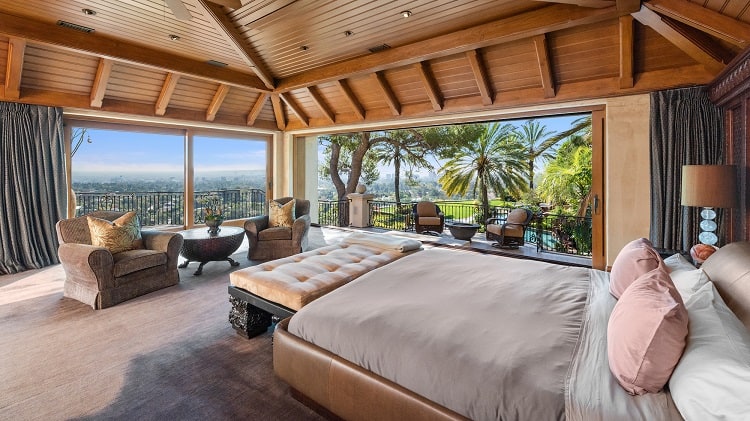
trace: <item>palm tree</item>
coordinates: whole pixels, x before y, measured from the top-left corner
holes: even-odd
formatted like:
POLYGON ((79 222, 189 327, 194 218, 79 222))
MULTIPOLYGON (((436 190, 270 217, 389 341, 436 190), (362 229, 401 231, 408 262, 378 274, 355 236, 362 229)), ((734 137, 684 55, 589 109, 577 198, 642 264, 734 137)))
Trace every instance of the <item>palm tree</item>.
POLYGON ((411 176, 413 170, 420 168, 432 169, 431 163, 427 160, 426 155, 431 149, 419 131, 414 129, 406 129, 402 130, 393 130, 386 132, 381 141, 373 147, 374 159, 386 165, 393 164, 394 170, 394 183, 395 199, 398 204, 401 204, 400 191, 400 184, 401 164, 407 164, 409 177, 411 176))
POLYGON ((519 139, 525 146, 527 155, 528 165, 529 188, 533 190, 534 186, 535 170, 536 161, 540 159, 546 161, 552 159, 554 156, 552 149, 555 144, 559 142, 559 139, 549 137, 555 133, 547 131, 546 127, 536 120, 532 119, 526 121, 516 132, 519 139))
POLYGON ((526 156, 524 146, 518 139, 513 130, 513 126, 509 124, 494 123, 485 126, 479 137, 458 147, 455 156, 447 161, 440 170, 441 175, 439 181, 444 191, 449 195, 466 195, 471 187, 475 198, 479 192, 482 210, 482 222, 489 217, 489 191, 492 190, 497 195, 507 194, 518 195, 525 190, 524 170, 526 165, 526 156))

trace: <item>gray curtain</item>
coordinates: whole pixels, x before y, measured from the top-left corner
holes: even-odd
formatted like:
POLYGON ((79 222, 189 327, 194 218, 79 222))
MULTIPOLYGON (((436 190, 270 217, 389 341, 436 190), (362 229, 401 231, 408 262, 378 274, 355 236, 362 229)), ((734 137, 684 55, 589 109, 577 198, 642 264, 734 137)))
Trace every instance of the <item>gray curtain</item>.
POLYGON ((57 251, 58 243, 55 230, 55 223, 66 216, 67 200, 67 191, 62 113, 62 109, 21 104, 0 102, 0 169, 2 173, 0 196, 0 274, 8 274, 58 263, 57 251))
MULTIPOLYGON (((681 206, 681 169, 684 164, 722 164, 724 160, 724 120, 722 111, 710 102, 704 86, 655 92, 651 94, 650 138, 651 146, 651 217, 650 238, 655 246, 675 250, 687 250, 698 242, 700 212, 699 208, 681 206)), ((717 209, 717 222, 720 228, 718 233, 720 240, 724 237, 723 210, 717 209)))

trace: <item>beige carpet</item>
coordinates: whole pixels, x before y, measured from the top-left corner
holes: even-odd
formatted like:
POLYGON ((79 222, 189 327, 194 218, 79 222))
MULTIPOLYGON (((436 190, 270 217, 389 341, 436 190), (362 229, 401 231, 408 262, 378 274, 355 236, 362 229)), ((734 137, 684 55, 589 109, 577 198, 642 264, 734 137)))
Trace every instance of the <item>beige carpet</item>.
MULTIPOLYGON (((196 264, 181 270, 181 281, 178 285, 140 297, 107 309, 96 311, 74 300, 62 297, 63 270, 57 266, 0 278, 0 420, 120 419, 271 420, 316 420, 322 418, 289 396, 288 387, 273 375, 271 333, 249 340, 237 335, 228 322, 228 273, 250 265, 244 250, 231 256, 242 264, 236 269, 223 262, 207 263, 202 276, 192 276, 196 264)), ((336 241, 343 233, 312 228, 311 245, 317 247, 336 241)))

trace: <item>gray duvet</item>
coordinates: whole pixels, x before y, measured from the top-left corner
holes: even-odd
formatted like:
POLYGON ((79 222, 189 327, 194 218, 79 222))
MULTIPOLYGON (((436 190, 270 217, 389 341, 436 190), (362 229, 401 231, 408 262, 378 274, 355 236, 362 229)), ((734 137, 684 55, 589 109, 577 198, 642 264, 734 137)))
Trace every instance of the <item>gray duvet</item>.
MULTIPOLYGON (((593 284, 601 286, 602 276, 592 283, 593 270, 444 249, 431 249, 404 258, 367 274, 306 306, 291 319, 288 329, 291 333, 471 419, 480 420, 552 420, 578 417, 592 412, 586 405, 610 405, 605 399, 620 399, 627 416, 632 398, 623 390, 601 388, 586 379, 576 379, 577 372, 585 370, 589 363, 578 359, 583 350, 592 363, 601 365, 601 355, 591 356, 603 351, 606 366, 606 317, 603 336, 585 333, 587 327, 596 325, 588 314, 593 284), (571 387, 590 396, 565 397, 571 387), (581 338, 599 342, 598 346, 581 346, 581 338), (608 395, 598 396, 603 389, 608 395)), ((668 406, 645 399, 646 405, 639 405, 633 419, 670 419, 674 415, 668 406)), ((602 369, 594 369, 600 376, 592 381, 601 382, 602 369)))

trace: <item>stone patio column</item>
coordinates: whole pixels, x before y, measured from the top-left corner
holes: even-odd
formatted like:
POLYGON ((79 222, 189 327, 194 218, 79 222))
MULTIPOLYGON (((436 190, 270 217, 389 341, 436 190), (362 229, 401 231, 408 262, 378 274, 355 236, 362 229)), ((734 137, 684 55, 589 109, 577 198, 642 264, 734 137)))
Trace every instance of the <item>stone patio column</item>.
POLYGON ((369 201, 374 198, 374 194, 351 193, 346 196, 349 200, 349 210, 350 226, 355 227, 370 227, 370 210, 369 201))

